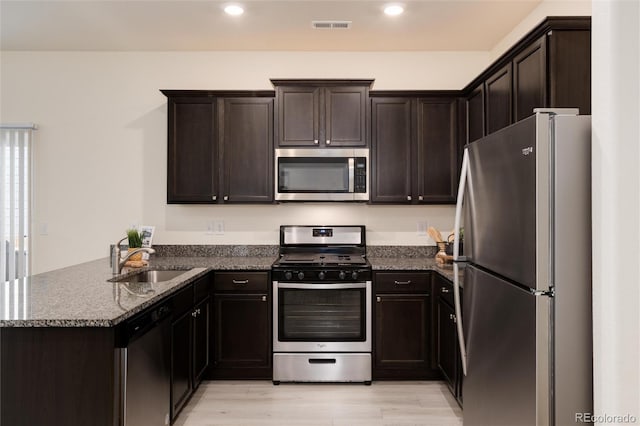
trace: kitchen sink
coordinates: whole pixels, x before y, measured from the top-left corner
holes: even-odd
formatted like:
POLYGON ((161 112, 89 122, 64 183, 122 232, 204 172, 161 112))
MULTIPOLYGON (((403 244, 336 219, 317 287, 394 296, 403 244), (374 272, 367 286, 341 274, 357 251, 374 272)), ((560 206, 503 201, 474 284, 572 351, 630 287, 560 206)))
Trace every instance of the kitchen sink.
POLYGON ((127 276, 121 278, 110 280, 113 282, 142 283, 156 283, 168 281, 173 279, 183 274, 189 270, 146 270, 136 274, 127 276))

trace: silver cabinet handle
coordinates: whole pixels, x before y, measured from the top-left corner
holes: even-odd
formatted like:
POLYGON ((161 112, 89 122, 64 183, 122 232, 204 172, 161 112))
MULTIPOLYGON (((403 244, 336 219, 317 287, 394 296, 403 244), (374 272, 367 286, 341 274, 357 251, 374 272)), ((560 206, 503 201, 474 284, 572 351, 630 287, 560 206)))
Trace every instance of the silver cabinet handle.
POLYGON ((410 285, 412 281, 411 280, 403 281, 399 281, 395 280, 394 283, 396 285, 410 285))
POLYGON ((236 279, 232 280, 233 284, 240 285, 245 285, 249 283, 249 281, 248 279, 242 280, 234 280, 236 279))
POLYGON ((194 319, 197 315, 197 311, 193 311, 191 314, 193 318, 194 316, 194 319))
POLYGON ((454 324, 455 323, 457 322, 457 319, 455 315, 454 314, 452 319, 454 324))
POLYGON ((441 293, 450 293, 450 290, 445 287, 441 287, 441 293))
POLYGON ((213 201, 217 201, 217 195, 213 195, 212 198, 213 201))
POLYGON ((326 140, 326 145, 330 145, 331 143, 331 141, 330 140, 326 140))
POLYGON ((314 142, 314 144, 319 144, 319 140, 317 139, 315 139, 314 142))
POLYGON ((407 198, 408 201, 411 201, 412 200, 412 196, 408 195, 407 198))
POLYGON ((377 296, 376 298, 376 302, 380 303, 381 301, 381 297, 377 296))
POLYGON ((421 194, 418 198, 419 201, 423 201, 424 199, 424 198, 421 194))
POLYGON ((267 296, 262 296, 261 300, 264 302, 268 301, 267 300, 267 296))
POLYGON ((229 199, 229 197, 225 195, 223 198, 224 201, 228 201, 229 199))
POLYGON ((201 313, 201 311, 199 307, 196 311, 199 316, 201 313))

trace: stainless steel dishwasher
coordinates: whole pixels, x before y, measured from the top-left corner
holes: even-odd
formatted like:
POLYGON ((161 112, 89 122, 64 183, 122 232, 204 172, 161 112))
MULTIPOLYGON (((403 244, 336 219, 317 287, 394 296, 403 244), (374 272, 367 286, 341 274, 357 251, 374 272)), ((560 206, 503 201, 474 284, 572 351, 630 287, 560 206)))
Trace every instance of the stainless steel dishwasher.
POLYGON ((120 328, 119 346, 118 350, 119 370, 119 421, 119 426, 161 426, 170 424, 170 320, 171 308, 168 302, 151 308, 126 321, 120 328))

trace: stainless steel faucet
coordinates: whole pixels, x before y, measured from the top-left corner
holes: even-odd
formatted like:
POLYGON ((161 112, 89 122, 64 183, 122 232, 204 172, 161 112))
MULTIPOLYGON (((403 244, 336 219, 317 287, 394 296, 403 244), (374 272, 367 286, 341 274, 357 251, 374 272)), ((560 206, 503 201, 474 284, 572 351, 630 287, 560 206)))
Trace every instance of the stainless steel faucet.
POLYGON ((123 241, 129 237, 124 237, 115 244, 113 248, 111 257, 112 271, 113 274, 116 275, 120 274, 123 267, 127 260, 133 255, 141 252, 145 252, 150 254, 154 254, 155 250, 151 248, 144 247, 138 248, 132 251, 127 253, 124 258, 121 259, 121 251, 120 246, 123 241))

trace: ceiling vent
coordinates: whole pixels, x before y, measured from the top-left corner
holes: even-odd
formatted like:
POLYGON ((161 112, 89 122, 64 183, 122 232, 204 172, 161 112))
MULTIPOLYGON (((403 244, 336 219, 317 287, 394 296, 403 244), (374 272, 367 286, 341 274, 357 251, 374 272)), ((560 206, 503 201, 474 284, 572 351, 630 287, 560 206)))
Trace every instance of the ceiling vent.
POLYGON ((350 29, 351 27, 352 21, 312 21, 312 27, 315 29, 350 29))

